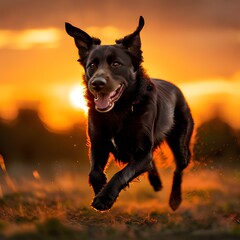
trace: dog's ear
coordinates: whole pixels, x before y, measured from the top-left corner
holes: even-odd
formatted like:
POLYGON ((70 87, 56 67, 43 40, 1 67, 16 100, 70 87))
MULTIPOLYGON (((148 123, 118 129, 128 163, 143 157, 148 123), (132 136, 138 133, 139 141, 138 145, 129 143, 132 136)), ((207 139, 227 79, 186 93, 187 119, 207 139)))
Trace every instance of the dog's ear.
POLYGON ((93 46, 91 45, 100 45, 101 43, 100 39, 91 37, 85 32, 80 29, 76 27, 75 27, 69 23, 66 22, 65 25, 66 32, 72 37, 74 38, 75 42, 76 45, 79 51, 80 61, 80 62, 85 58, 88 53, 89 49, 93 46))
POLYGON ((139 58, 137 59, 142 60, 141 42, 140 37, 140 32, 142 29, 144 25, 144 18, 141 16, 140 15, 138 27, 137 28, 132 34, 128 35, 121 39, 117 40, 116 41, 117 44, 120 44, 128 50, 133 56, 139 58))

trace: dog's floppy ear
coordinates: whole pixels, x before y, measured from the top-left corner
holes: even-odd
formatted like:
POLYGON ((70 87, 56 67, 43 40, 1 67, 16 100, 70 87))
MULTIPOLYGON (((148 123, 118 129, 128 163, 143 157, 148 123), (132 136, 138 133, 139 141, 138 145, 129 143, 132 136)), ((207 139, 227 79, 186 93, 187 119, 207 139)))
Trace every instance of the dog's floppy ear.
POLYGON ((101 43, 100 39, 90 37, 87 33, 76 27, 75 27, 69 23, 66 22, 65 25, 66 32, 72 37, 74 38, 75 42, 76 45, 79 50, 80 62, 85 58, 88 53, 88 52, 92 45, 100 45, 101 43))
POLYGON ((117 40, 116 41, 117 44, 120 44, 128 50, 133 56, 138 58, 141 62, 142 58, 141 43, 140 36, 140 32, 142 29, 144 25, 144 18, 141 16, 140 15, 138 27, 137 28, 132 34, 128 35, 121 39, 117 40))

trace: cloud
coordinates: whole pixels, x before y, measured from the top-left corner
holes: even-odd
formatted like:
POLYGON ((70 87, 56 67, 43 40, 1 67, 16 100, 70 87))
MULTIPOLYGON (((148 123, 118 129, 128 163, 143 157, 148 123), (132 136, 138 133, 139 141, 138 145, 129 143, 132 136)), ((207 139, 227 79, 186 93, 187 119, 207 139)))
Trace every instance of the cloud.
POLYGON ((210 80, 205 79, 204 81, 195 82, 182 84, 180 86, 184 93, 188 98, 197 97, 203 97, 204 95, 221 94, 228 94, 236 96, 240 97, 239 96, 240 82, 240 80, 232 81, 227 81, 224 79, 208 79, 210 80))
POLYGON ((59 30, 52 28, 48 28, 50 29, 30 29, 21 31, 1 30, 0 33, 0 49, 2 48, 7 49, 11 49, 24 50, 32 48, 36 46, 39 46, 47 48, 54 48, 58 46, 58 43, 60 39, 60 34, 59 30))
POLYGON ((139 15, 143 15, 146 19, 157 31, 161 29, 170 27, 177 28, 240 28, 240 17, 239 13, 240 5, 240 1, 234 0, 203 0, 199 1, 189 0, 171 0, 167 1, 163 0, 111 0, 100 1, 96 0, 89 1, 81 0, 44 0, 40 1, 22 0, 0 0, 0 13, 1 17, 0 28, 5 29, 17 29, 54 27, 63 28, 64 21, 74 21, 74 23, 79 23, 83 26, 98 24, 98 26, 102 26, 110 24, 116 26, 121 26, 128 29, 132 23, 138 19, 139 15))

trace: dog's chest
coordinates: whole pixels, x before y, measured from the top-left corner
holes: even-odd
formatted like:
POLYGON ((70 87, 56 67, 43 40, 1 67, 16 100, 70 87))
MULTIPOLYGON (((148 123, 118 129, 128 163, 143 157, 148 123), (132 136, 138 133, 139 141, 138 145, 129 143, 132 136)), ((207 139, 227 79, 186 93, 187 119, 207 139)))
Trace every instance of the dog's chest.
POLYGON ((118 148, 114 138, 111 139, 111 140, 113 147, 117 152, 118 150, 118 148))
POLYGON ((111 152, 114 154, 115 158, 122 162, 126 162, 125 163, 129 162, 134 155, 135 154, 138 143, 137 139, 133 136, 137 136, 132 131, 128 129, 129 130, 124 129, 124 130, 117 134, 113 137, 111 138, 112 150, 111 152))
POLYGON ((124 144, 121 142, 123 141, 117 142, 116 143, 115 138, 112 138, 111 141, 112 145, 112 149, 111 151, 115 158, 117 160, 121 162, 126 163, 130 161, 131 155, 130 156, 129 151, 124 144))

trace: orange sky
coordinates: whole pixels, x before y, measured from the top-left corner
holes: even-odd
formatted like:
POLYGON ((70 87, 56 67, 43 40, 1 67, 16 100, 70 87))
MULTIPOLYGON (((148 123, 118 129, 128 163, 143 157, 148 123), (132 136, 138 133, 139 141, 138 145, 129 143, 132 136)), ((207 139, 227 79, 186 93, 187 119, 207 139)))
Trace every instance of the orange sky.
POLYGON ((228 0, 203 0, 199 1, 185 0, 166 1, 148 0, 119 1, 115 0, 100 1, 62 0, 54 1, 2 0, 0 4, 0 76, 0 117, 6 119, 16 118, 18 107, 37 107, 41 118, 49 127, 56 130, 67 129, 82 119, 81 110, 76 98, 83 73, 82 69, 76 61, 78 57, 73 41, 64 31, 64 22, 67 21, 85 30, 91 35, 101 38, 103 44, 114 43, 114 40, 130 33, 137 27, 139 15, 144 15, 146 24, 141 33, 143 54, 145 59, 144 66, 151 76, 168 80, 177 84, 183 91, 191 107, 196 122, 200 123, 212 116, 216 108, 232 126, 240 128, 240 81, 240 1, 228 0))

